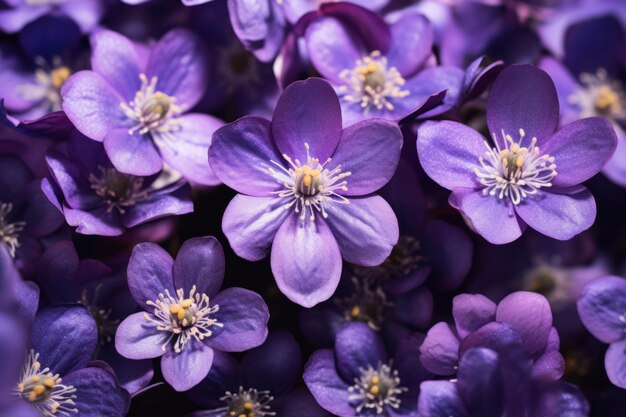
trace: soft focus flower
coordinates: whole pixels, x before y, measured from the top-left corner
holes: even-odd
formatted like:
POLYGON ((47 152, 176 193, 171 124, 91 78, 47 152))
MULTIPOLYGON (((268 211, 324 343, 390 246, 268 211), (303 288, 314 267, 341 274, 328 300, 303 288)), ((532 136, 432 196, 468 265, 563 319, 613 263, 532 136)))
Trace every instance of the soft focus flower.
POLYGON ((151 243, 141 243, 134 248, 128 266, 128 285, 133 298, 146 311, 130 315, 119 325, 116 335, 116 348, 121 355, 134 360, 161 357, 161 370, 166 381, 178 391, 185 391, 198 384, 210 372, 214 351, 239 352, 260 345, 266 339, 269 314, 265 302, 257 293, 241 288, 230 288, 220 291, 224 272, 224 254, 220 245, 214 237, 201 237, 188 240, 182 245, 175 260, 158 245, 151 243))
POLYGON ((0 11, 0 29, 9 33, 14 33, 19 31, 27 24, 39 18, 48 14, 56 14, 66 15, 76 22, 83 32, 89 32, 95 27, 105 11, 105 0, 4 0, 5 5, 0 11))
POLYGON ((579 185, 600 171, 615 149, 617 139, 610 123, 601 118, 589 118, 572 123, 557 131, 559 105, 554 85, 546 73, 530 65, 514 65, 502 71, 492 86, 487 105, 487 125, 493 137, 493 144, 486 141, 478 132, 459 123, 450 121, 426 122, 418 129, 417 151, 421 164, 428 175, 440 185, 452 191, 448 202, 462 213, 469 225, 491 243, 502 244, 517 240, 527 226, 553 238, 566 240, 587 229, 593 224, 596 214, 595 200, 586 187, 579 185))
POLYGON ((378 119, 367 120, 342 130, 341 114, 338 100, 328 82, 315 78, 290 85, 280 97, 272 122, 258 117, 245 117, 216 131, 209 153, 209 162, 220 180, 240 193, 231 202, 225 212, 222 225, 230 244, 238 255, 249 260, 263 259, 271 251, 272 270, 281 291, 294 302, 309 307, 329 298, 338 286, 342 267, 342 258, 356 264, 373 266, 383 262, 398 239, 397 219, 389 206, 381 197, 372 194, 390 179, 397 165, 403 138, 396 123, 378 119))
POLYGON ((89 138, 104 144, 104 148, 114 167, 121 172, 138 176, 149 176, 162 171, 164 163, 178 171, 190 181, 207 185, 218 183, 206 162, 206 152, 210 142, 212 132, 223 123, 210 115, 195 113, 185 114, 201 99, 207 85, 206 55, 201 40, 187 30, 179 29, 170 31, 151 47, 136 44, 119 34, 104 29, 92 34, 92 71, 81 71, 72 75, 64 84, 61 93, 63 100, 63 109, 79 131, 89 138))
POLYGON ((78 233, 106 236, 114 236, 122 234, 127 229, 165 216, 186 214, 193 211, 193 204, 190 199, 191 188, 182 179, 160 187, 156 182, 158 175, 144 177, 125 174, 117 170, 108 159, 102 144, 90 140, 75 131, 69 141, 48 153, 46 160, 51 175, 42 180, 42 188, 49 199, 65 217, 68 224, 75 226, 78 233))

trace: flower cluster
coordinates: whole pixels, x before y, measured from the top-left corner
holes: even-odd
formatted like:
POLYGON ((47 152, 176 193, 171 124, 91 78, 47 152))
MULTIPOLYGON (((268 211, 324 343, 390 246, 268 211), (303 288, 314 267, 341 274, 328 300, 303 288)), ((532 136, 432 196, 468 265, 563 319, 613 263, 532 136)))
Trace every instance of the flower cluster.
POLYGON ((623 417, 626 397, 626 6, 617 0, 0 0, 0 417, 623 417))

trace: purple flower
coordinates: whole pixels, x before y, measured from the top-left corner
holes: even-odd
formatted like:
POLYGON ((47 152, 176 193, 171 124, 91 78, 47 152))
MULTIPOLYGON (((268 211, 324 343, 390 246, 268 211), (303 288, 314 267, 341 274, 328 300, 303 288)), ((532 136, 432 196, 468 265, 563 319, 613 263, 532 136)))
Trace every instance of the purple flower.
POLYGON ((459 365, 459 360, 467 349, 474 347, 489 347, 493 343, 504 343, 506 339, 516 340, 522 350, 523 361, 530 361, 532 376, 549 380, 557 380, 562 376, 564 369, 564 361, 559 352, 559 337, 552 325, 552 316, 549 303, 543 296, 535 293, 519 291, 508 295, 497 305, 482 295, 460 294, 453 299, 453 314, 455 326, 442 322, 435 324, 429 331, 420 349, 422 363, 427 370, 439 375, 454 375, 459 365))
MULTIPOLYGON (((181 0, 182 3, 187 6, 192 6, 201 4, 209 2, 214 0, 181 0)), ((123 2, 128 4, 135 5, 145 3, 153 0, 122 0, 123 2)))
MULTIPOLYGON (((119 385, 111 369, 103 362, 90 362, 97 343, 97 333, 95 321, 83 306, 65 306, 45 309, 36 315, 30 331, 30 349, 10 357, 2 355, 1 369, 12 369, 9 374, 2 373, 2 378, 13 378, 12 388, 17 395, 13 397, 6 410, 7 415, 20 415, 51 417, 57 415, 65 415, 97 417, 124 417, 130 404, 130 397, 119 385), (19 365, 21 372, 14 372, 19 365), (5 362, 11 361, 10 365, 5 362)), ((11 329, 2 324, 3 331, 11 329)))
POLYGON ((98 344, 94 358, 105 361, 113 370, 122 387, 132 395, 146 387, 153 376, 153 366, 150 360, 137 361, 126 359, 117 353, 113 342, 116 329, 121 320, 138 310, 138 306, 132 298, 127 286, 126 271, 127 255, 121 265, 116 265, 115 272, 105 264, 94 259, 80 259, 71 241, 60 241, 50 246, 42 256, 38 263, 36 280, 42 291, 42 298, 48 305, 56 305, 66 303, 79 303, 86 307, 96 322, 98 333, 98 344))
POLYGON ((119 172, 110 162, 101 143, 89 140, 75 130, 69 141, 48 153, 46 160, 51 175, 42 180, 42 187, 47 197, 65 217, 68 224, 77 227, 77 233, 110 236, 121 235, 127 229, 165 216, 186 214, 193 211, 189 185, 182 179, 167 185, 158 185, 157 175, 146 177, 136 176, 119 172))
MULTIPOLYGON (((332 0, 291 0, 283 3, 283 9, 287 18, 292 24, 296 24, 301 17, 310 12, 317 11, 322 4, 335 2, 332 0)), ((388 0, 352 0, 349 2, 374 11, 378 11, 384 8, 390 1, 388 0)))
POLYGON ((589 190, 580 184, 598 173, 614 152, 617 140, 611 124, 602 118, 589 118, 572 123, 557 131, 559 105, 554 85, 546 73, 530 65, 514 65, 502 71, 492 86, 487 104, 487 125, 493 137, 493 144, 488 143, 481 134, 462 124, 450 121, 426 122, 418 129, 417 150, 421 164, 428 175, 440 185, 452 191, 448 202, 462 213, 468 225, 491 243, 502 244, 511 242, 519 238, 527 225, 547 236, 566 241, 594 224, 596 213, 595 201, 589 190))
POLYGON ((618 146, 613 156, 604 166, 603 171, 611 180, 622 186, 626 186, 626 91, 623 86, 626 79, 626 60, 624 60, 621 46, 626 42, 626 33, 620 21, 612 16, 605 16, 579 23, 569 28, 565 38, 565 56, 562 63, 552 58, 546 57, 539 64, 554 80, 558 93, 561 112, 561 123, 568 123, 586 117, 595 116, 604 117, 613 125, 618 137, 618 146))
POLYGON ((605 367, 609 380, 618 387, 626 388, 626 280, 620 277, 612 276, 608 276, 594 280, 583 289, 577 304, 579 316, 586 328, 599 340, 610 345, 605 357, 605 367))
POLYGON ((212 237, 201 237, 188 240, 181 247, 175 261, 158 245, 151 243, 141 243, 134 248, 128 266, 128 284, 133 298, 146 311, 130 315, 119 325, 116 335, 116 348, 121 355, 134 360, 161 357, 161 370, 166 381, 178 391, 185 391, 198 384, 209 373, 215 351, 238 352, 260 345, 266 338, 269 313, 264 301, 258 294, 242 288, 230 288, 219 292, 223 279, 225 259, 221 245, 212 237))
POLYGON ((309 393, 293 390, 302 372, 302 355, 300 349, 292 334, 279 330, 270 332, 265 342, 260 346, 247 352, 240 363, 230 355, 220 352, 216 352, 212 369, 203 381, 186 393, 188 397, 207 410, 194 413, 190 416, 196 417, 247 416, 261 417, 278 415, 287 417, 314 416, 327 416, 311 398, 309 393))
POLYGON ((390 179, 396 168, 402 144, 402 135, 396 123, 380 119, 367 120, 342 130, 341 113, 338 99, 328 82, 313 78, 290 85, 285 89, 278 102, 272 122, 259 117, 245 117, 220 129, 215 133, 209 153, 209 162, 220 180, 240 193, 231 201, 224 214, 222 226, 232 248, 239 256, 252 261, 263 259, 271 249, 271 266, 279 288, 289 299, 303 306, 310 307, 329 298, 336 289, 341 275, 342 257, 352 263, 371 266, 380 264, 387 258, 398 239, 398 224, 392 209, 381 197, 372 194, 390 179))
POLYGON ((349 125, 357 121, 375 117, 397 120, 419 113, 430 97, 447 89, 443 104, 426 113, 422 117, 439 115, 449 110, 458 99, 465 72, 455 67, 438 67, 428 63, 432 53, 433 35, 431 25, 424 16, 416 12, 406 13, 390 24, 374 13, 348 3, 323 5, 321 16, 309 23, 304 33, 308 55, 317 71, 330 81, 340 97, 344 124, 349 125), (358 28, 371 27, 371 31, 364 32, 358 28))
POLYGON ((343 417, 350 417, 366 415, 395 416, 417 416, 416 402, 419 383, 429 376, 419 363, 419 353, 417 349, 421 340, 411 338, 397 350, 393 360, 391 360, 380 336, 364 323, 352 323, 346 325, 337 333, 334 350, 327 349, 314 352, 306 364, 303 376, 305 383, 320 406, 335 415, 343 417))
POLYGON ((83 32, 89 32, 96 26, 105 11, 105 2, 102 0, 40 0, 36 1, 28 0, 5 0, 6 7, 0 9, 0 29, 6 32, 11 33, 19 32, 27 24, 45 15, 57 13, 70 17, 77 23, 83 32))
POLYGON ((189 180, 201 184, 210 185, 218 183, 206 160, 206 153, 213 131, 222 125, 221 121, 211 116, 197 113, 186 114, 200 99, 205 91, 207 80, 206 56, 202 42, 188 30, 176 29, 167 33, 155 44, 149 47, 133 43, 122 35, 106 30, 100 30, 92 35, 92 71, 81 71, 72 75, 65 83, 61 91, 64 111, 79 131, 89 138, 104 144, 104 148, 114 167, 121 172, 138 176, 146 176, 156 174, 162 170, 164 163, 176 170, 189 180))

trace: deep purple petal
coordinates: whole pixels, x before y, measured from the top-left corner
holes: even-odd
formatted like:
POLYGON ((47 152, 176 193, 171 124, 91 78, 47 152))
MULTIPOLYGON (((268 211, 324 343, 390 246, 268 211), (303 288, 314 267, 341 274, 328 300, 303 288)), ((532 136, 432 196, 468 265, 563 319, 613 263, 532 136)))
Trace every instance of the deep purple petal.
POLYGON ((84 417, 118 417, 126 414, 130 406, 130 396, 119 384, 113 374, 102 368, 93 366, 75 371, 70 374, 63 377, 63 384, 72 386, 76 389, 75 408, 79 410, 77 415, 84 417))
POLYGON ((459 359, 458 355, 459 343, 459 338, 455 335, 451 326, 444 322, 439 322, 432 327, 428 332, 424 341, 420 348, 422 363, 426 369, 438 375, 452 375, 456 373, 456 368, 459 359))
POLYGON ((147 320, 144 312, 139 312, 131 315, 121 322, 116 332, 115 341, 116 350, 121 355, 129 359, 135 359, 135 360, 155 358, 161 356, 165 353, 163 347, 171 337, 171 333, 157 330, 155 324, 147 320))
POLYGON ((135 301, 147 311, 153 311, 155 308, 147 304, 148 301, 154 302, 159 299, 159 294, 163 293, 167 290, 170 294, 175 295, 175 291, 172 272, 174 262, 171 256, 163 249, 158 245, 154 243, 139 243, 133 250, 129 261, 127 273, 129 289, 135 301))
POLYGON ((346 324, 338 331, 335 341, 335 356, 337 363, 337 368, 344 381, 352 381, 361 376, 361 369, 366 369, 370 366, 375 368, 378 364, 386 362, 388 357, 386 349, 382 339, 379 334, 364 323, 355 322, 346 324))
POLYGON ((547 236, 561 240, 568 240, 592 226, 596 217, 596 205, 593 197, 589 190, 582 186, 578 186, 556 192, 539 192, 515 207, 516 212, 530 227, 547 236))
MULTIPOLYGON (((80 170, 79 166, 72 161, 67 160, 56 152, 52 151, 46 155, 46 162, 51 174, 52 178, 62 193, 66 203, 70 207, 76 209, 88 209, 93 208, 104 200, 99 196, 90 188, 86 191, 87 180, 85 173, 80 170)), ((97 142, 89 141, 93 143, 97 142)))
POLYGON ((506 296, 498 305, 496 315, 496 321, 507 324, 515 330, 520 336, 528 353, 532 356, 542 352, 546 347, 552 327, 552 315, 550 305, 548 301, 543 295, 531 292, 519 291, 506 296))
POLYGON ((454 297, 452 312, 459 337, 463 338, 473 331, 475 331, 484 325, 495 320, 496 314, 496 304, 483 295, 477 294, 461 294, 454 297))
POLYGON ((191 188, 188 183, 184 183, 181 187, 171 192, 155 192, 149 195, 148 199, 141 201, 126 209, 125 213, 120 215, 121 221, 125 227, 130 228, 144 223, 150 221, 165 217, 185 214, 193 212, 194 207, 191 198, 191 188))
POLYGON ((338 190, 339 195, 365 195, 376 191, 388 182, 396 171, 403 142, 402 134, 397 123, 381 119, 371 119, 354 124, 343 131, 338 145, 333 155, 333 163, 341 166, 342 171, 352 173, 347 177, 348 191, 338 190))
POLYGON ((247 350, 260 345, 265 341, 268 332, 267 325, 269 318, 269 311, 262 297, 256 293, 242 288, 229 288, 218 293, 211 301, 211 305, 219 305, 219 310, 211 316, 224 326, 223 327, 215 326, 210 327, 214 334, 204 339, 204 343, 214 349, 229 352, 238 352, 247 350))
POLYGON ((457 386, 459 394, 463 399, 468 411, 472 416, 491 417, 499 417, 503 415, 503 408, 504 396, 502 390, 504 383, 499 367, 499 358, 497 353, 489 349, 478 348, 468 350, 460 360, 458 372, 458 381, 457 386))
POLYGON ((189 181, 204 185, 217 185, 219 181, 211 169, 206 156, 210 145, 213 132, 223 125, 223 121, 211 116, 192 112, 179 118, 181 129, 173 134, 174 139, 156 142, 160 153, 165 163, 179 172, 189 181))
MULTIPOLYGON (((206 46, 197 36, 187 29, 173 29, 164 35, 151 50, 147 66, 147 78, 157 77, 157 90, 177 99, 176 104, 180 106, 185 110, 191 108, 198 102, 205 92, 208 80, 208 70, 206 46)), ((209 132, 205 132, 209 137, 209 132)))
POLYGON ((457 390, 455 383, 448 381, 426 381, 421 384, 420 388, 421 392, 418 401, 418 414, 421 416, 436 417, 470 417, 467 412, 457 390))
POLYGON ((120 103, 125 100, 105 80, 101 75, 93 71, 81 71, 72 75, 63 85, 61 92, 63 100, 63 109, 67 116, 80 132, 91 139, 102 142, 111 130, 117 127, 128 125, 129 121, 120 108, 120 103))
POLYGON ((579 110, 577 105, 569 102, 569 97, 581 88, 578 82, 565 66, 558 61, 551 57, 545 57, 540 60, 538 65, 541 69, 548 73, 554 82, 558 94, 561 116, 561 123, 567 123, 578 118, 579 110))
POLYGON ((336 370, 334 356, 332 350, 318 350, 312 354, 305 367, 303 377, 305 383, 313 396, 319 405, 326 410, 336 415, 348 417, 353 417, 357 415, 349 400, 350 393, 348 392, 349 384, 343 381, 336 370))
POLYGON ((224 213, 222 223, 223 232, 229 240, 229 244, 238 256, 250 261, 260 260, 267 256, 277 233, 280 227, 291 212, 283 207, 290 201, 274 197, 255 197, 239 194, 231 200, 224 213))
POLYGON ((626 340, 622 340, 611 344, 608 349, 605 356, 605 367, 609 380, 615 385, 621 388, 626 388, 626 340))
POLYGON ((426 17, 419 13, 415 12, 407 12, 397 21, 391 25, 392 39, 392 43, 390 48, 386 55, 390 66, 395 67, 400 73, 405 78, 413 76, 432 53, 432 48, 434 36, 431 24, 426 17))
POLYGON ((155 145, 149 136, 129 133, 128 129, 124 128, 119 128, 109 131, 104 138, 104 145, 106 152, 112 163, 118 171, 129 174, 140 176, 147 176, 155 174, 162 170, 163 164, 161 157, 155 145))
POLYGON ((243 382, 241 366, 234 357, 230 354, 219 351, 214 351, 213 362, 209 373, 205 379, 185 394, 194 402, 206 408, 215 408, 222 407, 223 403, 220 399, 226 391, 236 392, 243 382))
POLYGON ((325 209, 328 216, 325 220, 333 234, 339 247, 342 257, 349 262, 360 265, 369 266, 380 265, 390 255, 394 245, 398 242, 399 230, 395 214, 387 202, 381 197, 374 195, 369 197, 357 198, 349 198, 349 204, 334 203, 325 205, 325 209))
POLYGON ((356 61, 362 58, 367 52, 363 43, 349 26, 333 16, 325 16, 315 20, 307 27, 305 35, 307 50, 313 64, 318 72, 331 82, 340 85, 346 83, 339 75, 345 70, 351 70, 356 66, 356 61))
POLYGON ((176 391, 183 392, 188 390, 197 385, 206 377, 210 370, 213 359, 213 350, 202 343, 192 338, 184 347, 179 354, 170 349, 162 356, 161 363, 161 368, 164 378, 176 391))
POLYGON ((608 276, 601 278, 595 279, 584 287, 577 302, 577 307, 580 318, 587 329, 598 339, 606 343, 612 343, 624 339, 626 326, 622 318, 626 312, 626 280, 622 278, 614 276, 608 276))
POLYGON ((594 117, 580 120, 568 124, 562 128, 547 141, 541 149, 542 153, 547 154, 555 158, 558 174, 550 181, 554 187, 565 187, 577 185, 589 179, 599 172, 614 153, 617 146, 617 136, 610 122, 603 118, 594 117))
POLYGON ((518 219, 508 201, 501 200, 494 196, 489 195, 485 196, 481 193, 470 189, 465 188, 456 190, 450 195, 449 203, 463 214, 464 218, 470 227, 491 243, 496 244, 502 244, 509 243, 520 237, 525 227, 523 223, 518 219))
POLYGON ((334 292, 340 280, 342 267, 342 262, 340 250, 331 230, 320 217, 315 221, 311 221, 307 218, 303 220, 294 213, 289 216, 278 230, 272 246, 271 255, 271 267, 279 289, 292 301, 305 307, 311 307, 329 298, 334 292))
POLYGON ((307 150, 304 143, 310 146, 310 156, 319 159, 322 163, 333 154, 338 144, 342 131, 341 111, 338 98, 333 89, 327 81, 317 78, 310 78, 304 81, 296 81, 285 89, 279 99, 275 109, 271 128, 274 139, 281 153, 285 154, 295 161, 297 159, 304 163, 307 159, 307 150))
POLYGON ((23 356, 27 349, 26 342, 26 332, 24 331, 23 324, 19 322, 11 315, 0 313, 0 386, 4 388, 13 385, 18 378, 23 366, 23 356))
POLYGON ((224 250, 216 238, 210 236, 193 238, 185 241, 179 250, 173 265, 173 272, 174 284, 176 288, 183 288, 187 294, 195 285, 198 293, 205 294, 211 298, 218 292, 222 285, 224 277, 225 265, 224 250))
MULTIPOLYGON (((210 166, 214 173, 223 183, 241 193, 256 196, 266 196, 275 191, 282 188, 282 184, 270 174, 270 168, 281 174, 281 169, 269 161, 274 161, 282 166, 284 160, 272 142, 269 121, 260 117, 246 116, 215 131, 208 155, 210 166)), ((285 179, 289 178, 285 174, 285 179)))
POLYGON ((550 138, 555 131, 559 121, 559 106, 556 90, 553 82, 545 72, 534 66, 526 64, 522 65, 513 65, 504 69, 498 76, 491 87, 487 104, 487 122, 490 133, 497 138, 501 149, 505 148, 502 133, 516 137, 520 129, 524 129, 527 137, 536 137, 540 147, 550 138))
POLYGON ((548 350, 533 362, 532 377, 537 380, 558 381, 563 375, 565 371, 565 361, 559 350, 548 350))
MULTIPOLYGON (((100 29, 92 34, 90 39, 92 52, 91 63, 92 69, 106 80, 110 86, 114 88, 121 97, 126 101, 130 101, 135 97, 135 93, 140 90, 141 82, 139 76, 144 70, 141 65, 138 50, 134 43, 124 36, 118 33, 104 29, 100 29)), ((116 106, 119 108, 119 101, 116 106)))
POLYGON ((393 300, 392 313, 394 319, 413 328, 426 328, 431 322, 433 310, 433 297, 431 291, 425 287, 420 287, 396 296, 393 300))
POLYGON ((43 367, 49 367, 53 373, 57 373, 61 375, 66 375, 72 371, 84 367, 91 359, 95 351, 98 340, 98 334, 96 324, 91 314, 83 306, 63 306, 41 310, 36 317, 31 332, 31 345, 35 352, 40 354, 39 361, 43 367))
POLYGON ((432 122, 428 121, 420 126, 417 133, 417 150, 420 163, 430 178, 442 186, 451 190, 464 187, 473 188, 479 184, 474 169, 479 166, 479 158, 484 156, 486 151, 485 140, 478 132, 462 124, 450 121, 432 122))

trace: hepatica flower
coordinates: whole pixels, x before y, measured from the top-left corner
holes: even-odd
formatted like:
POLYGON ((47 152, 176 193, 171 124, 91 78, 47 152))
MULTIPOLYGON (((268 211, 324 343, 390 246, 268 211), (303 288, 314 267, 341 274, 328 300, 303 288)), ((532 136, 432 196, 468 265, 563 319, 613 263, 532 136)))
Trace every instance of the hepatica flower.
POLYGON ((92 71, 82 71, 74 74, 65 82, 61 91, 64 111, 79 131, 89 138, 103 143, 105 150, 113 165, 118 171, 133 175, 144 176, 156 174, 162 170, 164 163, 178 171, 188 180, 207 185, 218 183, 206 161, 206 153, 213 131, 223 123, 219 120, 207 115, 195 113, 186 114, 200 99, 205 91, 207 79, 206 55, 201 41, 188 30, 179 29, 170 31, 155 44, 149 48, 132 42, 121 35, 107 30, 101 30, 92 35, 92 71))
POLYGON ((581 183, 598 173, 615 150, 617 138, 611 124, 602 118, 588 118, 571 123, 557 131, 559 107, 554 85, 546 73, 530 65, 514 65, 502 71, 492 86, 487 105, 487 123, 493 142, 488 142, 476 131, 459 123, 448 121, 424 123, 418 130, 417 150, 420 161, 427 174, 440 185, 452 191, 449 202, 462 213, 469 225, 491 243, 500 244, 512 242, 529 226, 543 234, 556 239, 566 240, 589 228, 595 220, 596 210, 594 197, 581 183))
POLYGON ((109 161, 102 144, 89 140, 75 130, 68 142, 49 152, 46 159, 50 175, 42 180, 42 188, 49 199, 65 217, 68 224, 75 226, 78 233, 106 236, 114 236, 122 234, 127 229, 143 223, 170 215, 178 215, 193 212, 193 204, 190 198, 191 191, 189 186, 183 179, 161 187, 155 185, 158 175, 146 177, 136 176, 120 172, 109 161))
POLYGON ((397 165, 403 138, 397 124, 380 119, 367 120, 342 130, 341 111, 337 97, 328 82, 314 78, 290 85, 279 98, 272 122, 258 117, 245 117, 216 131, 209 153, 209 162, 220 180, 240 193, 231 201, 223 217, 222 227, 233 249, 240 256, 251 261, 263 259, 271 249, 271 266, 279 288, 293 302, 309 307, 329 298, 337 288, 342 268, 342 257, 352 263, 371 266, 380 264, 386 259, 398 238, 397 220, 389 205, 380 197, 372 194, 391 178, 397 165))
POLYGON ((266 338, 269 313, 264 301, 258 294, 242 288, 230 288, 219 292, 223 279, 225 261, 222 248, 214 237, 202 237, 188 240, 183 244, 175 260, 157 244, 143 243, 136 246, 131 256, 128 267, 128 283, 133 298, 145 311, 130 315, 119 325, 116 335, 116 348, 122 356, 135 360, 161 357, 161 367, 165 380, 178 391, 185 391, 199 383, 210 371, 215 350, 230 352, 240 352, 260 345, 266 338))

